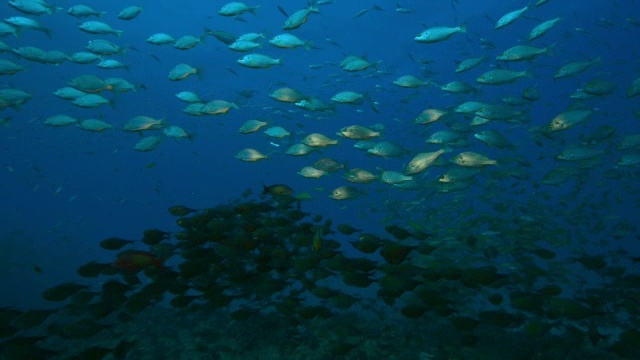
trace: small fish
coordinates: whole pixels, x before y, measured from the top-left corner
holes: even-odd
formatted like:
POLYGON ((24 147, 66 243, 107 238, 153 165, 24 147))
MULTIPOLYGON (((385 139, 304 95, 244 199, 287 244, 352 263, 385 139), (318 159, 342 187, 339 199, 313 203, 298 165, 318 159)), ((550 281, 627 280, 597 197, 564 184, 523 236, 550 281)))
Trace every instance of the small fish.
POLYGON ((601 59, 602 58, 598 57, 590 61, 585 61, 575 62, 569 63, 563 66, 558 70, 554 76, 555 79, 560 78, 572 76, 586 70, 591 66, 597 64, 601 64, 601 59))
POLYGON ((294 190, 290 187, 288 185, 282 184, 277 184, 268 186, 264 184, 262 184, 263 186, 263 190, 262 194, 264 195, 269 194, 267 195, 278 196, 289 196, 293 194, 294 190))
POLYGON ((319 13, 319 9, 313 5, 308 8, 299 10, 292 14, 286 20, 282 28, 284 30, 292 30, 298 28, 303 24, 307 22, 309 15, 313 13, 319 13))
POLYGON ((158 269, 164 269, 163 261, 150 252, 133 250, 125 251, 120 253, 112 264, 113 268, 134 272, 138 272, 148 267, 152 266, 158 269))
POLYGON ((43 26, 37 21, 33 19, 19 16, 15 16, 13 17, 5 18, 4 20, 5 22, 14 26, 18 28, 25 29, 31 29, 44 32, 46 36, 50 39, 51 37, 51 30, 43 26))
POLYGON ((235 158, 243 161, 250 162, 254 162, 268 158, 268 156, 254 149, 250 148, 246 148, 238 152, 235 156, 235 158))
POLYGON ((351 139, 362 140, 371 139, 380 136, 380 132, 372 130, 366 127, 358 125, 350 125, 352 126, 345 127, 340 130, 337 135, 351 139))
POLYGON ((88 21, 79 25, 79 29, 85 32, 93 34, 113 34, 119 37, 122 36, 123 32, 122 30, 115 30, 109 25, 103 22, 97 21, 88 21))
POLYGON ((527 41, 531 41, 538 38, 542 36, 550 30, 556 23, 562 19, 561 17, 556 17, 556 18, 545 21, 538 25, 533 28, 530 32, 528 36, 527 41))
POLYGON ((459 26, 453 27, 435 27, 429 28, 425 30, 419 34, 414 38, 415 41, 425 43, 433 43, 443 41, 449 39, 453 34, 458 33, 466 33, 466 25, 463 24, 459 26))
POLYGON ((254 53, 246 55, 240 59, 237 60, 237 63, 243 66, 251 68, 268 68, 272 66, 281 64, 281 60, 272 58, 268 56, 254 53))
POLYGON ((311 166, 308 166, 304 167, 296 173, 306 178, 319 178, 323 176, 327 175, 327 172, 322 170, 317 169, 311 166))
POLYGON ((148 136, 143 138, 136 143, 133 148, 136 151, 145 152, 150 151, 156 149, 159 145, 162 139, 158 136, 148 136))
POLYGON ((451 159, 456 164, 465 167, 482 167, 488 165, 497 165, 497 160, 492 160, 485 156, 474 152, 462 152, 451 159))
POLYGON ((185 79, 191 75, 200 75, 200 70, 189 65, 188 64, 180 63, 173 68, 169 73, 168 78, 172 81, 177 81, 185 79))
POLYGON ((255 15, 257 10, 261 6, 259 5, 253 6, 249 6, 241 2, 231 2, 224 5, 218 10, 218 14, 224 16, 235 16, 240 15, 246 12, 250 12, 255 15))
POLYGON ((137 6, 133 5, 135 6, 130 6, 126 7, 120 11, 117 17, 122 20, 131 20, 137 17, 143 10, 142 6, 137 6))
POLYGON ((529 6, 526 6, 522 8, 517 10, 512 11, 504 15, 499 19, 494 27, 496 30, 504 27, 512 23, 516 20, 521 17, 523 13, 529 9, 529 6))
POLYGON ((531 73, 527 71, 517 71, 502 69, 498 69, 492 70, 486 72, 476 79, 477 82, 488 85, 499 85, 503 84, 512 83, 519 78, 524 77, 532 77, 531 73))
POLYGON ((341 186, 331 191, 329 195, 330 198, 336 200, 348 200, 357 198, 361 193, 359 190, 351 186, 341 186))
POLYGON ((543 48, 539 48, 531 46, 523 45, 518 45, 510 48, 506 50, 500 54, 496 57, 497 60, 506 61, 512 61, 533 60, 538 56, 542 54, 547 55, 553 55, 553 51, 555 47, 555 44, 551 45, 551 46, 543 48))
POLYGON ((80 18, 81 17, 86 17, 93 16, 100 17, 106 13, 107 12, 103 12, 97 11, 86 5, 80 4, 79 5, 75 5, 68 8, 66 12, 70 15, 76 17, 80 18))
POLYGON ((405 170, 405 175, 412 175, 417 174, 423 171, 434 163, 445 151, 443 148, 435 152, 426 152, 417 154, 408 164, 405 170))
POLYGON ((301 142, 306 145, 313 147, 325 147, 330 145, 334 145, 338 143, 338 140, 333 140, 322 134, 318 133, 313 133, 304 137, 301 142))
POLYGON ((459 63, 455 71, 459 73, 469 70, 475 67, 481 63, 485 58, 483 55, 482 57, 478 57, 470 58, 464 60, 459 63))
POLYGON ((409 8, 403 7, 398 3, 396 3, 396 6, 395 11, 399 13, 408 14, 414 13, 416 11, 414 10, 409 8))

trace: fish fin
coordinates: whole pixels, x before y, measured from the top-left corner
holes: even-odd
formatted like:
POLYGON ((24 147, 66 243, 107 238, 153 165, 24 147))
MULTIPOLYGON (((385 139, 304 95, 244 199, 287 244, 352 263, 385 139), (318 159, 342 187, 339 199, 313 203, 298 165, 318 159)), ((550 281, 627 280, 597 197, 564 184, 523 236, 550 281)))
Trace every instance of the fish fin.
POLYGON ((286 17, 288 18, 289 16, 285 9, 280 5, 277 5, 278 10, 286 17))

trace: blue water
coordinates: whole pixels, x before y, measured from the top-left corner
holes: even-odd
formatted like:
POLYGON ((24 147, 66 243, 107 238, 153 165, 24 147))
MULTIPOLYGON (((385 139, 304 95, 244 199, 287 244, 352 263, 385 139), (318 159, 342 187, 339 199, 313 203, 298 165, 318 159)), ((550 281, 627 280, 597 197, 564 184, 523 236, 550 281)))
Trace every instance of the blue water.
MULTIPOLYGON (((104 38, 128 49, 125 56, 113 55, 130 69, 102 70, 91 64, 41 64, 4 52, 0 56, 25 66, 28 70, 0 78, 2 88, 19 88, 33 95, 30 100, 17 108, 2 108, 0 117, 11 117, 7 127, 0 127, 0 307, 32 308, 48 305, 39 295, 43 290, 62 281, 79 280, 74 269, 91 260, 111 262, 114 254, 99 248, 99 240, 113 236, 137 240, 148 227, 176 231, 175 219, 166 208, 178 204, 201 210, 237 199, 249 188, 255 198, 262 190, 262 184, 289 184, 297 194, 308 193, 314 198, 302 201, 302 210, 384 236, 384 225, 419 226, 441 235, 444 243, 448 234, 489 231, 506 232, 521 215, 539 215, 538 221, 564 231, 548 243, 571 244, 557 249, 563 255, 620 253, 619 266, 638 267, 623 255, 638 256, 638 167, 615 166, 623 152, 616 150, 623 136, 640 132, 638 98, 625 97, 632 81, 640 76, 639 50, 634 44, 640 33, 640 6, 636 0, 600 1, 551 1, 530 10, 508 27, 494 31, 494 23, 507 12, 524 7, 529 1, 431 1, 405 0, 399 4, 415 11, 407 14, 396 12, 394 2, 377 2, 385 11, 371 10, 354 19, 356 12, 372 7, 373 2, 340 0, 319 7, 320 14, 311 14, 307 23, 290 32, 302 39, 313 41, 314 49, 279 49, 266 41, 281 32, 285 18, 276 5, 291 13, 306 6, 305 1, 256 1, 247 4, 260 6, 255 15, 247 12, 237 19, 216 14, 222 2, 191 1, 173 2, 139 1, 145 10, 131 22, 117 19, 118 11, 132 3, 117 1, 88 1, 84 3, 107 13, 98 19, 123 32, 122 36, 86 34, 77 28, 84 20, 64 13, 75 2, 55 1, 62 10, 52 15, 33 16, 22 14, 5 3, 0 5, 2 17, 31 16, 52 32, 51 40, 39 31, 25 29, 18 37, 6 36, 0 39, 12 48, 31 46, 70 53, 83 50, 88 40, 104 38), (418 190, 403 190, 378 181, 371 184, 348 184, 338 172, 319 179, 305 179, 295 172, 324 156, 346 163, 348 168, 361 167, 376 173, 386 170, 402 171, 416 152, 438 150, 440 146, 423 142, 433 132, 450 128, 442 121, 427 126, 414 124, 413 119, 425 108, 450 109, 467 100, 499 103, 503 96, 519 96, 523 89, 534 86, 542 97, 519 108, 529 114, 530 122, 520 124, 497 121, 470 131, 492 129, 500 131, 516 146, 515 151, 491 148, 467 135, 469 145, 442 156, 446 161, 461 151, 475 151, 499 161, 499 166, 484 168, 465 190, 448 194, 438 193, 432 184, 448 167, 434 167, 415 177, 424 185, 418 190), (355 124, 367 126, 383 124, 382 139, 402 144, 409 154, 391 160, 369 155, 352 147, 356 140, 340 139, 339 144, 301 158, 284 154, 286 148, 314 131, 336 138, 335 134, 342 127, 355 124), (176 38, 189 34, 201 36, 206 28, 233 33, 257 32, 266 35, 256 52, 282 59, 282 64, 266 69, 249 69, 235 63, 244 53, 235 52, 211 36, 187 51, 146 43, 145 38, 162 31, 176 38), (580 182, 573 179, 556 187, 539 183, 553 167, 576 165, 554 159, 568 145, 577 144, 600 125, 611 125, 617 133, 596 147, 607 151, 595 165, 580 170, 580 182), (136 92, 102 94, 114 101, 114 105, 85 110, 51 94, 72 78, 84 74, 123 78, 139 87, 136 92), (583 100, 581 106, 595 110, 588 121, 546 139, 537 130, 577 102, 568 96, 594 78, 603 78, 618 84, 614 94, 583 100), (163 138, 159 147, 147 153, 132 150, 141 135, 120 130, 126 121, 139 114, 162 119, 195 135, 194 141, 163 138), (284 85, 327 101, 339 91, 350 90, 366 94, 369 98, 360 105, 335 104, 334 112, 312 112, 271 99, 267 94, 284 85), (194 117, 181 111, 187 105, 174 95, 189 89, 207 100, 224 99, 240 106, 223 115, 194 117), (477 87, 474 94, 449 94, 431 85, 412 90, 395 86, 392 80, 410 74, 440 84, 459 79, 477 87), (519 43, 542 47, 555 44, 554 55, 508 64, 494 59, 500 52, 519 43), (65 114, 82 119, 99 118, 115 127, 95 134, 72 126, 48 127, 42 121, 55 114, 65 114), (480 85, 474 80, 484 72, 498 67, 530 71, 533 77, 498 86, 480 85), (284 127, 293 134, 289 139, 272 139, 260 132, 244 135, 236 131, 244 121, 256 118, 284 127), (425 45, 412 39, 427 27, 462 25, 469 30, 441 42, 425 45), (602 63, 570 78, 552 79, 560 65, 599 58, 602 63), (362 56, 372 62, 380 61, 378 68, 346 73, 336 65, 348 55, 362 56), (176 82, 168 81, 168 72, 181 61, 200 69, 202 74, 176 82), (563 18, 547 34, 527 44, 526 35, 536 24, 555 17, 563 18), (363 192, 356 200, 336 201, 327 196, 339 185, 352 185, 363 192), (270 155, 266 160, 248 164, 234 158, 235 153, 248 146, 270 155), (479 56, 488 57, 477 67, 461 74, 454 73, 458 61, 479 56), (518 180, 502 172, 516 169, 529 175, 518 180), (632 225, 614 241, 613 231, 621 224, 632 225), (480 38, 489 40, 496 47, 484 49, 480 38), (603 224, 603 232, 591 231, 597 222, 603 224), (240 95, 242 90, 252 90, 251 98, 240 95), (371 101, 378 102, 379 112, 372 110, 371 101), (327 64, 319 69, 308 68, 312 64, 327 64), (619 170, 618 179, 605 175, 619 170)), ((454 114, 452 123, 468 123, 463 116, 454 114)), ((145 135, 160 134, 161 130, 145 131, 145 135)))

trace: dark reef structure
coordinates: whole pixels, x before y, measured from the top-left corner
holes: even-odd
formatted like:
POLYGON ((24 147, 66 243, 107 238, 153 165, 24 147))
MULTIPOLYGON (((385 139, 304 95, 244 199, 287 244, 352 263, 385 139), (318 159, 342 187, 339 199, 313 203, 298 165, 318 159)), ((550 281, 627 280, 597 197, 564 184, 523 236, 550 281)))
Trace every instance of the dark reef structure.
POLYGON ((45 300, 62 304, 58 309, 0 309, 0 359, 86 359, 201 358, 205 359, 244 358, 368 358, 475 359, 494 358, 527 359, 570 358, 595 359, 640 358, 638 324, 640 275, 610 265, 605 257, 586 255, 568 260, 606 278, 601 288, 579 288, 561 280, 550 265, 557 258, 556 252, 535 242, 522 242, 521 247, 508 253, 514 264, 502 267, 504 254, 470 234, 454 240, 459 247, 452 249, 434 234, 393 224, 385 227, 387 233, 380 236, 341 223, 335 230, 332 221, 303 212, 297 199, 287 189, 265 186, 265 196, 252 200, 245 199, 199 211, 176 205, 168 210, 177 217, 179 231, 145 230, 140 242, 109 237, 99 243, 105 250, 118 251, 112 263, 88 262, 76 270, 87 281, 82 284, 66 282, 47 289, 42 295, 45 300))

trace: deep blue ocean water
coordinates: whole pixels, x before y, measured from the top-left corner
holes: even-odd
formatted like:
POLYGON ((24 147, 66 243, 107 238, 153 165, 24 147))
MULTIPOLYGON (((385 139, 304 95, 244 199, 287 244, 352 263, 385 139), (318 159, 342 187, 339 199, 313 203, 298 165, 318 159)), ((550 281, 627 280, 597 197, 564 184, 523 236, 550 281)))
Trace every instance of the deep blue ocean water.
MULTIPOLYGON (((130 69, 106 70, 67 61, 55 66, 26 60, 6 51, 0 57, 25 66, 26 71, 0 77, 1 88, 18 88, 33 95, 24 105, 0 109, 0 117, 11 119, 0 130, 0 307, 32 308, 47 305, 39 293, 58 282, 79 280, 74 269, 90 260, 112 262, 114 253, 99 248, 99 241, 110 236, 137 240, 146 228, 176 231, 175 219, 166 209, 177 204, 201 210, 237 199, 249 188, 257 198, 264 184, 288 184, 297 194, 308 193, 313 199, 301 201, 302 210, 384 236, 384 225, 395 224, 445 234, 462 232, 505 231, 522 215, 539 214, 538 222, 562 229, 571 246, 557 249, 568 257, 584 251, 594 255, 619 253, 619 266, 638 267, 624 255, 639 256, 637 223, 639 199, 638 166, 616 166, 622 155, 640 150, 617 150, 624 136, 640 133, 639 97, 626 97, 633 80, 640 77, 639 48, 635 45, 640 31, 640 4, 634 0, 600 1, 551 1, 535 7, 531 1, 406 0, 398 3, 413 12, 398 13, 395 2, 340 1, 320 6, 300 28, 289 31, 301 39, 313 41, 313 49, 279 49, 266 41, 282 31, 285 18, 278 6, 290 14, 307 6, 306 1, 253 1, 247 5, 260 5, 255 14, 246 13, 234 18, 216 14, 224 2, 185 1, 171 2, 138 1, 144 10, 137 18, 125 22, 116 16, 130 2, 85 1, 94 9, 107 12, 100 18, 77 18, 64 13, 74 3, 66 0, 53 3, 63 9, 51 15, 24 15, 5 3, 0 5, 2 17, 21 16, 36 18, 52 35, 28 29, 0 38, 11 48, 30 46, 69 53, 82 51, 89 40, 106 39, 126 48, 126 55, 112 55, 130 69), (361 167, 378 174, 385 170, 402 171, 414 154, 441 148, 424 142, 431 133, 470 121, 461 115, 452 115, 450 123, 414 124, 413 119, 425 108, 450 109, 468 100, 498 103, 504 96, 518 96, 528 86, 538 90, 541 98, 516 108, 528 114, 527 122, 494 121, 483 128, 498 130, 516 146, 513 150, 492 148, 467 135, 468 146, 454 148, 442 158, 448 160, 461 151, 474 151, 498 160, 498 166, 483 168, 466 190, 440 193, 434 182, 450 165, 433 167, 415 177, 421 184, 418 189, 405 190, 377 181, 371 184, 349 184, 339 172, 319 179, 305 179, 295 172, 322 157, 332 157, 350 168, 361 167), (340 138, 339 144, 301 158, 284 154, 285 149, 313 131, 335 138, 339 128, 354 125, 383 124, 382 138, 402 145, 408 152, 400 158, 380 158, 353 148, 354 140, 340 138), (266 69, 246 68, 235 62, 244 55, 209 35, 190 51, 149 44, 144 40, 154 33, 203 36, 206 28, 240 35, 251 31, 265 34, 257 53, 281 59, 282 63, 266 69), (72 78, 84 74, 123 78, 138 86, 137 92, 102 93, 115 103, 92 109, 80 108, 51 94, 72 78), (144 153, 132 150, 141 134, 122 131, 125 121, 140 114, 162 119, 195 135, 194 140, 163 138, 158 148, 144 153), (366 94, 366 101, 357 105, 333 104, 335 111, 313 112, 271 99, 267 94, 284 85, 328 102, 339 91, 350 90, 366 94), (616 134, 591 147, 604 150, 604 155, 583 165, 554 158, 568 145, 578 145, 601 124, 613 127, 616 134), (207 100, 221 99, 236 103, 238 108, 217 116, 189 116, 182 111, 186 104, 174 95, 189 89, 207 100), (414 89, 402 88, 391 83, 400 76, 411 74, 440 85, 458 79, 478 88, 471 94, 449 94, 432 85, 414 89), (588 121, 546 138, 539 129, 571 107, 593 109, 588 121), (556 44, 552 55, 509 64, 494 59, 505 49, 518 44, 544 47, 556 44), (98 118, 115 126, 102 132, 85 131, 75 126, 51 127, 42 123, 54 114, 66 114, 81 119, 98 118), (531 76, 498 86, 480 85, 474 80, 485 71, 499 68, 530 71, 531 76), (273 140, 262 133, 238 134, 242 122, 256 118, 290 130, 291 138, 273 140), (468 31, 430 45, 412 39, 427 27, 463 25, 468 31), (613 93, 575 101, 568 96, 594 78, 606 79, 618 86, 613 93), (579 176, 559 185, 540 184, 545 173, 558 166, 578 167, 579 176), (552 79, 558 68, 567 63, 597 59, 602 62, 570 78, 552 79), (100 20, 123 32, 121 36, 83 33, 77 26, 87 20, 100 20), (348 55, 357 55, 380 64, 364 71, 346 72, 337 65, 348 55), (201 75, 174 82, 166 77, 177 63, 186 63, 201 70, 201 75), (525 37, 536 24, 557 17, 563 18, 547 34, 529 43, 525 37), (363 192, 354 200, 337 201, 328 197, 332 188, 348 184, 363 192), (233 155, 247 146, 269 155, 268 159, 254 163, 238 161, 233 155), (492 29, 502 15, 530 4, 524 16, 501 30, 492 29), (454 69, 462 59, 486 55, 486 59, 472 70, 457 74, 454 69), (508 174, 515 170, 528 174, 520 179, 508 174), (630 224, 629 228, 613 236, 616 229, 630 224), (595 233, 593 226, 601 223, 604 230, 595 233), (372 9, 356 18, 360 10, 372 9)), ((162 130, 150 130, 143 135, 161 134, 162 130)))

